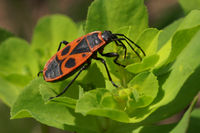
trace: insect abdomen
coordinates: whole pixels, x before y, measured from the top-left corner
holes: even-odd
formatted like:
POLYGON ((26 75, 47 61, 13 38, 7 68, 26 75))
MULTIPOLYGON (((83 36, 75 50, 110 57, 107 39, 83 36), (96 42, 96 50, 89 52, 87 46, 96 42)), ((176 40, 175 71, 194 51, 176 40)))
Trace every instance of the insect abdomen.
POLYGON ((52 59, 50 63, 49 63, 45 72, 45 78, 48 79, 52 79, 56 78, 61 75, 63 74, 60 68, 61 61, 58 60, 56 56, 54 59, 52 59))

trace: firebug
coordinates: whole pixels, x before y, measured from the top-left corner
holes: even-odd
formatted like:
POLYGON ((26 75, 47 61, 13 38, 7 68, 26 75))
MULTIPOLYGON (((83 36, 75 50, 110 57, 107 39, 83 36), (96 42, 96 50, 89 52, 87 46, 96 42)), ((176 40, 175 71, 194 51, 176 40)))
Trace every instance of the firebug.
MULTIPOLYGON (((116 45, 124 48, 125 49, 125 53, 124 57, 126 57, 127 49, 124 43, 125 41, 129 46, 141 60, 143 60, 142 59, 138 52, 133 48, 131 44, 135 45, 143 54, 145 57, 145 53, 140 46, 139 46, 130 39, 123 34, 114 34, 110 31, 105 31, 103 32, 99 31, 95 31, 78 38, 71 42, 64 41, 60 42, 57 52, 54 56, 51 57, 44 67, 44 69, 37 74, 43 73, 44 80, 48 82, 52 82, 62 80, 72 75, 79 70, 79 71, 70 83, 65 87, 63 91, 56 96, 57 97, 58 97, 65 93, 66 91, 77 78, 83 70, 87 69, 91 63, 91 59, 93 59, 98 60, 104 64, 109 79, 113 85, 113 86, 118 87, 112 80, 105 60, 103 58, 97 57, 97 52, 99 52, 102 56, 109 57, 115 57, 114 62, 116 64, 122 67, 126 66, 119 63, 118 62, 119 54, 114 52, 107 53, 103 53, 104 49, 105 46, 111 42, 115 42, 116 45), (62 44, 66 45, 65 46, 65 47, 61 49, 62 44)), ((53 98, 55 97, 51 97, 51 99, 53 98)))

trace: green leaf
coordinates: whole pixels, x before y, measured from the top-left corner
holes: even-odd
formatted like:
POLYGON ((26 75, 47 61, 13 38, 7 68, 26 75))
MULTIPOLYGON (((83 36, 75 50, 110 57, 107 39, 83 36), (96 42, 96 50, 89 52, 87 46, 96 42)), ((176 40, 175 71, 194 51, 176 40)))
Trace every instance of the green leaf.
POLYGON ((125 26, 132 26, 131 33, 132 38, 133 36, 135 37, 142 31, 146 28, 148 24, 147 19, 147 11, 145 6, 143 0, 128 0, 125 2, 120 1, 122 0, 95 0, 91 5, 89 8, 86 23, 86 33, 98 30, 102 31, 107 30, 115 31, 115 30, 125 26))
MULTIPOLYGON (((133 75, 132 77, 132 74, 131 74, 123 68, 115 64, 113 60, 115 59, 112 58, 105 58, 106 62, 108 66, 108 69, 111 75, 112 79, 114 82, 116 84, 120 86, 128 87, 127 86, 128 80, 129 82, 131 78, 132 79, 133 75), (121 82, 121 86, 120 84, 121 82)), ((100 69, 102 74, 103 74, 105 79, 109 80, 107 72, 104 65, 100 62, 97 63, 99 64, 97 64, 100 69)))
POLYGON ((69 97, 57 97, 53 99, 49 102, 55 102, 53 103, 61 104, 65 105, 65 106, 70 108, 75 109, 77 100, 74 99, 69 97))
POLYGON ((53 89, 49 87, 49 86, 45 84, 41 84, 39 87, 40 89, 39 90, 41 95, 43 99, 43 102, 44 100, 46 104, 48 102, 51 100, 48 98, 56 96, 55 90, 54 92, 53 89))
POLYGON ((182 19, 179 19, 175 21, 174 22, 163 29, 158 38, 158 47, 157 51, 159 51, 163 46, 164 45, 171 39, 169 38, 172 38, 174 34, 177 30, 177 29, 184 19, 185 18, 180 18, 182 19))
POLYGON ((4 79, 0 77, 0 97, 2 101, 3 99, 3 103, 4 102, 9 106, 11 106, 13 104, 17 97, 19 93, 19 89, 15 86, 11 84, 7 81, 4 79))
POLYGON ((199 119, 200 119, 200 109, 198 108, 196 108, 196 110, 195 108, 191 114, 191 117, 195 117, 199 119))
POLYGON ((196 33, 197 32, 198 32, 200 28, 200 24, 199 26, 189 29, 183 30, 181 30, 177 32, 176 33, 173 38, 172 40, 172 44, 176 44, 177 45, 172 45, 171 52, 168 58, 168 61, 171 62, 176 59, 177 55, 181 52, 190 41, 196 33))
POLYGON ((142 62, 132 64, 127 66, 126 69, 127 70, 132 73, 135 73, 136 74, 141 72, 144 71, 148 70, 154 67, 154 66, 157 62, 159 60, 159 56, 155 54, 155 55, 148 56, 143 59, 142 62))
POLYGON ((182 22, 177 29, 177 31, 174 35, 172 39, 172 44, 177 44, 171 46, 171 50, 169 56, 167 60, 168 62, 172 62, 176 57, 184 48, 191 40, 192 37, 199 31, 200 25, 200 11, 198 10, 194 10, 188 15, 186 17, 182 22), (180 39, 181 38, 183 39, 180 39))
POLYGON ((66 106, 74 109, 76 104, 76 100, 72 98, 68 97, 56 97, 50 100, 50 97, 52 97, 56 96, 55 90, 54 92, 53 89, 46 85, 42 84, 41 83, 40 88, 39 90, 41 95, 43 99, 44 102, 45 100, 45 103, 52 102, 54 102, 60 104, 64 104, 66 106))
POLYGON ((77 28, 73 21, 69 18, 65 16, 59 15, 51 15, 53 16, 48 16, 41 19, 40 20, 37 25, 34 31, 34 34, 32 42, 32 46, 35 51, 36 49, 36 51, 41 62, 42 63, 44 63, 57 52, 56 49, 57 51, 60 42, 64 40, 71 42, 72 40, 77 38, 78 32, 77 28))
POLYGON ((174 129, 170 132, 175 133, 180 133, 187 132, 188 127, 189 125, 190 115, 198 99, 198 96, 196 96, 192 102, 190 106, 187 111, 186 111, 184 115, 177 125, 176 124, 176 128, 175 126, 174 129))
MULTIPOLYGON (((8 74, 10 75, 2 76, 2 78, 3 78, 9 82, 17 87, 19 87, 20 90, 22 90, 22 88, 23 88, 34 78, 29 75, 15 74, 8 74)), ((36 77, 36 74, 35 75, 36 77)))
POLYGON ((35 57, 33 52, 27 42, 18 38, 9 38, 0 45, 0 73, 4 74, 2 75, 16 74, 27 75, 33 77, 31 76, 35 76, 38 71, 38 65, 35 57))
POLYGON ((9 38, 9 37, 13 37, 14 35, 13 34, 9 32, 4 29, 0 28, 0 44, 5 40, 9 38))
MULTIPOLYGON (((78 31, 75 24, 68 18, 58 15, 49 16, 41 19, 36 28, 34 33, 34 37, 32 42, 34 51, 39 55, 35 56, 28 45, 23 45, 21 50, 17 47, 21 40, 9 41, 13 44, 17 44, 13 51, 10 51, 12 45, 0 45, 0 61, 4 61, 4 65, 0 64, 0 71, 2 86, 0 89, 0 95, 4 101, 13 106, 11 113, 12 118, 18 118, 31 117, 44 124, 62 129, 84 133, 90 133, 111 132, 120 133, 125 132, 144 131, 153 127, 139 127, 141 123, 135 124, 141 122, 151 124, 174 114, 185 108, 192 100, 199 90, 200 74, 200 64, 199 59, 200 43, 200 11, 197 10, 193 11, 187 16, 171 25, 162 31, 150 28, 146 30, 147 24, 147 18, 146 9, 142 0, 129 0, 125 2, 118 0, 113 0, 109 1, 103 0, 95 0, 90 7, 86 24, 86 32, 97 30, 110 30, 114 32, 122 33, 134 40, 140 35, 137 42, 145 51, 147 55, 142 62, 134 63, 138 61, 128 49, 127 60, 123 61, 121 55, 118 61, 123 64, 128 64, 127 68, 131 73, 113 63, 113 59, 106 59, 113 81, 118 84, 121 83, 119 88, 114 88, 110 81, 104 81, 107 76, 103 64, 96 62, 89 70, 85 72, 76 80, 63 97, 59 97, 49 101, 49 97, 54 96, 60 92, 71 80, 73 76, 66 80, 58 83, 47 83, 42 78, 38 78, 32 81, 22 92, 17 98, 19 88, 23 87, 26 83, 30 81, 38 68, 36 60, 38 56, 39 61, 43 64, 55 53, 60 41, 65 40, 70 41, 76 38, 78 34, 82 34, 84 31, 78 31), (7 52, 12 52, 12 57, 6 56, 6 46, 9 46, 7 52), (8 90, 14 92, 10 93, 3 87, 9 88, 8 90), (89 91, 84 93, 83 88, 89 91), (8 63, 17 62, 15 65, 8 63), (12 60, 16 55, 16 61, 12 60), (81 88, 78 84, 82 84, 81 88), (137 75, 133 74, 141 73, 137 75), (93 90, 89 89, 96 88, 93 90), (98 74, 98 76, 93 75, 98 74)), ((118 51, 122 56, 122 49, 116 49, 109 44, 108 51, 118 51)), ((187 123, 184 118, 180 125, 187 123)), ((165 129, 165 126, 158 129, 165 129)), ((166 129, 171 128, 166 125, 166 129)), ((186 119, 188 120, 187 112, 186 119)), ((179 125, 175 128, 180 128, 179 125)))
POLYGON ((194 131, 194 133, 199 130, 200 130, 200 109, 198 108, 197 108, 193 110, 191 114, 190 122, 188 130, 189 133, 193 133, 194 131))
POLYGON ((189 103, 197 93, 200 89, 198 84, 200 81, 199 82, 200 76, 199 78, 200 70, 200 62, 196 59, 200 58, 200 54, 199 53, 200 47, 199 43, 200 39, 200 31, 198 31, 187 45, 181 52, 173 64, 171 64, 171 70, 161 76, 158 77, 159 83, 161 86, 158 96, 154 102, 149 108, 150 112, 156 111, 146 120, 153 121, 155 121, 160 120, 169 116, 179 111, 189 104, 189 103), (166 110, 169 109, 170 107, 170 110, 166 110))
POLYGON ((133 90, 133 97, 135 98, 129 100, 129 106, 130 110, 136 110, 134 109, 145 107, 149 105, 154 100, 157 95, 158 91, 158 82, 156 76, 153 75, 155 74, 148 72, 145 72, 141 73, 136 76, 129 82, 128 87, 136 91, 134 92, 133 90), (136 94, 138 95, 136 98, 136 94))
POLYGON ((184 19, 178 28, 177 31, 180 30, 192 28, 200 25, 200 18, 199 13, 200 15, 200 10, 194 10, 190 12, 184 19))
POLYGON ((76 112, 80 112, 84 115, 89 115, 87 114, 107 117, 113 120, 116 120, 122 122, 126 122, 135 123, 133 115, 138 115, 140 114, 135 114, 134 110, 138 108, 144 107, 150 104, 156 96, 157 95, 158 87, 158 83, 155 76, 151 73, 146 72, 138 75, 129 83, 129 88, 125 89, 118 90, 114 89, 99 89, 87 92, 78 100, 76 107, 76 112), (147 88, 151 85, 152 89, 147 88), (136 93, 138 93, 138 96, 136 96, 136 93))
MULTIPOLYGON (((182 20, 181 20, 176 23, 172 25, 175 25, 168 29, 169 31, 171 28, 171 33, 172 37, 167 41, 166 41, 165 45, 163 45, 162 49, 161 47, 157 53, 160 57, 160 59, 156 65, 158 67, 159 67, 170 62, 175 59, 174 57, 175 57, 180 53, 189 42, 191 39, 193 34, 195 34, 195 32, 197 32, 200 25, 200 11, 196 10, 195 10, 190 13, 182 20), (175 37, 176 39, 183 38, 183 40, 175 41, 175 37), (177 35, 181 36, 177 38, 176 35, 177 35), (177 51, 175 50, 178 46, 178 50, 177 51), (190 35, 190 32, 192 33, 194 33, 190 35), (194 28, 193 31, 191 28, 194 28), (191 31, 186 31, 189 30, 191 29, 191 31), (173 57, 171 56, 175 56, 173 57), (195 29, 197 30, 194 30, 195 29)), ((168 34, 167 39, 169 36, 168 34)))
POLYGON ((185 13, 187 13, 194 9, 200 9, 200 0, 189 0, 191 1, 185 0, 179 0, 180 5, 181 5, 184 10, 185 13))
MULTIPOLYGON (((196 96, 193 100, 189 108, 185 113, 181 120, 177 123, 166 124, 160 125, 146 125, 138 127, 135 131, 134 128, 132 131, 135 133, 153 133, 158 132, 167 133, 171 132, 178 133, 182 133, 187 132, 188 124, 189 124, 189 120, 190 116, 192 116, 191 112, 192 110, 193 109, 198 97, 196 96)), ((198 126, 197 127, 197 128, 194 128, 193 131, 194 132, 198 131, 197 130, 198 126)), ((196 120, 197 124, 195 125, 197 125, 199 124, 198 123, 196 120)), ((195 111, 194 109, 193 113, 195 111)), ((191 132, 190 130, 189 132, 191 132)))
POLYGON ((156 133, 157 132, 168 133, 176 126, 173 122, 173 124, 169 124, 157 125, 147 125, 140 127, 136 130, 133 131, 133 133, 156 133))
POLYGON ((111 94, 106 91, 108 90, 103 89, 100 89, 92 91, 86 93, 78 100, 75 111, 78 112, 82 113, 84 115, 90 114, 99 116, 103 116, 108 117, 114 120, 117 120, 123 122, 128 122, 128 117, 126 113, 120 110, 115 109, 114 107, 117 106, 114 99, 113 99, 111 94), (110 103, 107 103, 108 102, 110 103))
POLYGON ((85 88, 89 89, 89 88, 93 89, 91 88, 98 88, 105 87, 105 79, 102 74, 99 68, 95 62, 93 62, 87 70, 87 72, 84 76, 84 77, 81 81, 81 83, 85 86, 86 86, 85 88))
MULTIPOLYGON (((165 74, 162 75, 158 77, 158 79, 160 87, 158 95, 152 105, 146 108, 136 110, 140 114, 137 119, 133 120, 136 122, 137 120, 138 122, 144 119, 148 116, 149 116, 146 120, 145 122, 154 122, 160 120, 169 116, 179 111, 185 107, 191 100, 196 94, 199 89, 197 84, 199 81, 198 82, 199 66, 198 68, 199 62, 195 59, 199 58, 199 55, 197 51, 199 50, 199 46, 196 44, 199 42, 198 37, 199 39, 198 27, 198 23, 197 21, 191 22, 190 19, 195 17, 200 12, 196 11, 195 11, 190 14, 183 20, 175 26, 172 30, 176 29, 176 33, 175 31, 172 36, 174 40, 176 39, 180 39, 182 37, 174 35, 178 32, 181 32, 191 39, 185 44, 187 45, 183 45, 184 47, 176 56, 176 60, 168 66, 163 66, 164 69, 158 69, 161 71, 165 71, 165 74), (193 87, 192 91, 187 89, 188 86, 193 87), (172 109, 168 112, 166 108, 172 109), (186 102, 181 102, 184 98, 186 102), (174 107, 177 103, 179 106, 174 107), (185 28, 189 28, 187 30, 183 29, 185 28), (185 98, 186 96, 187 98, 186 100, 185 98), (149 114, 154 113, 151 115, 149 114), (186 32, 189 31, 191 32, 186 32), (162 108, 160 107, 163 106, 162 108)), ((171 47, 170 41, 163 45, 164 47, 169 46, 171 47)), ((177 41, 173 41, 173 47, 177 46, 177 41)), ((161 52, 167 52, 169 51, 166 49, 161 52)), ((163 56, 169 57, 163 53, 162 59, 163 58, 163 56)), ((156 74, 158 74, 157 71, 156 74)))
MULTIPOLYGON (((96 118, 88 116, 85 117, 81 115, 76 113, 71 109, 66 107, 65 104, 61 104, 54 101, 50 102, 46 105, 41 95, 40 89, 40 85, 41 87, 46 85, 53 88, 52 84, 47 84, 42 78, 38 78, 38 79, 33 80, 24 90, 18 97, 15 103, 11 109, 11 117, 12 119, 28 117, 32 117, 38 121, 47 125, 66 130, 71 131, 77 131, 81 133, 89 132, 98 132, 99 128, 97 123, 96 122, 96 118)), ((59 98, 60 101, 63 98, 59 98)))
POLYGON ((27 85, 37 73, 38 71, 38 64, 34 55, 34 53, 31 49, 27 42, 18 38, 12 37, 4 41, 0 46, 0 73, 2 85, 0 89, 0 93, 1 97, 5 103, 11 106, 20 92, 23 88, 23 87, 27 85))
POLYGON ((137 39, 137 44, 139 44, 145 52, 146 55, 149 56, 147 55, 152 55, 156 53, 158 45, 158 38, 160 34, 161 32, 162 34, 162 32, 154 28, 148 28, 144 30, 139 37, 138 41, 137 39))

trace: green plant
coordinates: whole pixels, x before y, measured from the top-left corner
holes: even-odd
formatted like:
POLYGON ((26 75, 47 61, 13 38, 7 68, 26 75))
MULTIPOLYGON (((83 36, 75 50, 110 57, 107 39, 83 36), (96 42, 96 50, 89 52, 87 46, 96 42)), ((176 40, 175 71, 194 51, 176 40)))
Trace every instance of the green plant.
MULTIPOLYGON (((187 130, 180 127, 185 124, 188 125, 189 117, 195 102, 197 98, 194 98, 199 91, 200 71, 200 52, 200 10, 193 10, 183 18, 176 21, 162 30, 158 30, 154 28, 148 28, 147 11, 142 0, 130 0, 122 2, 119 0, 95 0, 89 8, 86 23, 78 27, 70 18, 60 15, 54 15, 41 18, 35 29, 32 41, 30 45, 25 41, 16 37, 10 37, 5 31, 1 31, 7 35, 0 44, 0 96, 3 101, 11 107, 11 119, 31 117, 44 124, 58 128, 71 131, 76 131, 79 133, 90 133, 112 132, 116 133, 145 132, 152 132, 160 130, 170 131, 187 130), (50 96, 55 96, 74 76, 64 81, 56 83, 48 83, 44 81, 42 77, 37 78, 37 72, 42 68, 45 63, 56 51, 59 42, 63 40, 71 41, 82 35, 95 30, 110 30, 114 33, 123 33, 139 44, 146 53, 146 55, 141 63, 129 49, 128 51, 128 59, 124 61, 122 57, 120 61, 128 66, 124 69, 115 65, 111 59, 106 59, 114 81, 121 87, 119 88, 114 88, 107 78, 105 70, 101 63, 93 61, 89 69, 82 73, 73 85, 69 89, 64 97, 58 97, 51 101, 47 100, 50 96), (193 102, 180 123, 162 126, 154 126, 155 123, 168 117, 184 109, 193 99, 193 102)), ((109 44, 104 51, 116 51, 123 53, 122 49, 117 49, 113 44, 109 44)))

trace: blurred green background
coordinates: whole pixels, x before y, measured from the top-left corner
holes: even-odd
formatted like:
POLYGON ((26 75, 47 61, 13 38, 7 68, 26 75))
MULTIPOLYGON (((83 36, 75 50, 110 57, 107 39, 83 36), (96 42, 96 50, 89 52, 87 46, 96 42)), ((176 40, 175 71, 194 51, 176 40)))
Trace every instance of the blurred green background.
MULTIPOLYGON (((86 20, 88 6, 90 5, 93 0, 61 0, 57 1, 53 0, 0 0, 0 27, 4 28, 12 32, 18 36, 30 41, 32 35, 33 29, 35 26, 39 18, 46 15, 53 14, 64 14, 70 17, 76 22, 80 22, 86 20)), ((178 2, 178 0, 145 0, 145 5, 147 6, 149 14, 149 23, 150 27, 155 27, 159 29, 163 28, 164 27, 183 15, 183 12, 178 2)))
MULTIPOLYGON (((74 21, 78 23, 82 22, 86 19, 88 6, 90 5, 93 0, 61 0, 57 1, 53 0, 0 0, 0 27, 9 31, 13 33, 17 36, 22 38, 30 42, 33 30, 38 20, 42 17, 46 15, 53 14, 63 14, 71 17, 74 21)), ((161 29, 171 23, 175 20, 183 16, 184 13, 179 4, 177 0, 146 0, 145 3, 148 9, 149 15, 149 27, 155 27, 161 29)), ((20 133, 60 133, 64 132, 64 131, 43 125, 39 123, 32 119, 28 119, 10 120, 9 108, 4 104, 0 100, 0 133, 13 133, 11 132, 20 133)), ((174 117, 173 117, 166 121, 161 123, 169 123, 175 121, 180 117, 182 113, 174 117)))

